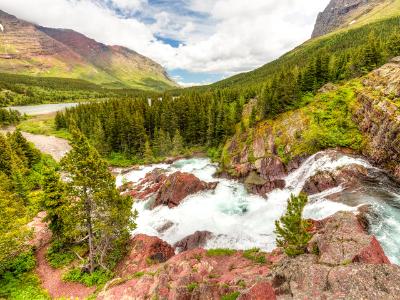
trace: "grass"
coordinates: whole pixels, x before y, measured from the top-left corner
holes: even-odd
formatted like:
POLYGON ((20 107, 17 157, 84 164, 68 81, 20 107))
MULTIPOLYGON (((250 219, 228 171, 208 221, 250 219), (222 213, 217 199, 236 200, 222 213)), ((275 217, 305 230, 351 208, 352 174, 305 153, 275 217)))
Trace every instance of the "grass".
POLYGON ((258 248, 253 248, 251 249, 245 250, 243 253, 243 257, 252 261, 256 263, 263 264, 267 263, 266 262, 266 260, 265 253, 263 252, 258 248))
POLYGON ((221 300, 235 300, 239 297, 240 293, 241 292, 234 292, 227 294, 221 297, 221 300))
POLYGON ((22 131, 34 134, 50 136, 54 136, 65 139, 70 140, 71 136, 67 130, 57 130, 55 127, 54 120, 55 114, 45 114, 47 115, 42 115, 30 117, 26 120, 23 121, 16 127, 22 131))
POLYGON ((215 249, 211 249, 207 250, 207 251, 206 255, 210 257, 217 256, 230 256, 237 252, 236 251, 236 250, 229 249, 223 248, 219 248, 215 249))
POLYGON ((199 283, 193 282, 187 285, 187 289, 189 292, 193 292, 194 290, 198 288, 199 285, 197 284, 199 283))

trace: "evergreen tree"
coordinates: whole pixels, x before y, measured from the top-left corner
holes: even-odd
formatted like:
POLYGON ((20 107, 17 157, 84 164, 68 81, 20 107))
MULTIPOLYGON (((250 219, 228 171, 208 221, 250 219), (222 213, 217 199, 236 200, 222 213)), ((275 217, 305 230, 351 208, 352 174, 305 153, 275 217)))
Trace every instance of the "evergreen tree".
POLYGON ((64 190, 64 186, 60 179, 59 175, 52 167, 47 167, 43 173, 44 179, 42 184, 43 192, 44 192, 43 199, 43 206, 47 213, 46 221, 49 221, 49 227, 53 234, 56 239, 63 239, 63 232, 64 230, 62 214, 63 216, 63 208, 65 205, 64 190))
POLYGON ((87 139, 76 129, 72 129, 71 151, 63 158, 61 164, 62 170, 68 174, 70 180, 66 185, 66 203, 63 208, 64 235, 69 239, 76 242, 82 241, 88 245, 88 262, 87 269, 91 274, 97 266, 106 269, 113 263, 109 259, 116 246, 120 247, 129 240, 129 230, 134 227, 134 223, 132 211, 132 198, 120 196, 115 186, 115 180, 109 171, 107 163, 102 159, 97 151, 89 144, 87 139))
POLYGON ((306 231, 310 224, 308 222, 302 219, 302 212, 308 200, 307 195, 301 194, 297 197, 292 194, 288 202, 287 210, 284 216, 281 217, 280 220, 275 222, 275 232, 277 236, 276 242, 279 247, 283 247, 286 254, 290 256, 294 256, 305 253, 307 244, 311 238, 311 234, 306 231))
POLYGON ((173 147, 173 155, 177 155, 182 154, 184 150, 183 143, 183 139, 181 135, 179 130, 177 128, 176 130, 173 139, 172 143, 173 147))
POLYGON ((144 159, 146 163, 152 163, 154 159, 154 155, 152 150, 150 144, 149 140, 146 140, 145 145, 144 155, 144 159))
POLYGON ((400 31, 395 31, 391 36, 388 42, 388 48, 390 57, 394 57, 400 55, 400 31))

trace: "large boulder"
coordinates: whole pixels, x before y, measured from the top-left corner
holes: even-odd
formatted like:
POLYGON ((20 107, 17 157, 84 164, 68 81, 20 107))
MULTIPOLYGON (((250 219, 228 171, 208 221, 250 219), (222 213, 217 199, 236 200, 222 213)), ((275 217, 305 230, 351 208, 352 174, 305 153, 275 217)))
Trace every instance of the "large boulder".
POLYGON ((359 186, 362 181, 368 177, 368 170, 364 166, 356 164, 351 164, 338 169, 333 171, 323 171, 319 172, 313 176, 308 179, 305 184, 302 191, 310 195, 316 194, 335 187, 340 186, 346 189, 353 188, 359 186))
POLYGON ((129 248, 130 248, 128 255, 121 261, 117 267, 117 271, 116 273, 120 276, 124 276, 131 275, 154 264, 162 263, 166 261, 172 257, 175 253, 173 248, 167 243, 156 237, 147 236, 147 235, 140 234, 131 239, 129 248))
POLYGON ((318 262, 322 264, 333 265, 337 265, 348 264, 353 262, 357 262, 377 264, 388 264, 390 263, 379 243, 374 236, 368 235, 356 215, 350 212, 339 212, 323 221, 321 227, 313 237, 309 243, 308 248, 310 253, 319 252, 318 262))
POLYGON ((207 231, 196 231, 196 232, 190 235, 175 243, 174 246, 180 252, 191 250, 196 248, 200 248, 205 246, 206 242, 214 235, 211 232, 207 231))
POLYGON ((338 265, 333 266, 319 263, 316 255, 310 254, 306 254, 295 258, 285 258, 274 268, 269 278, 276 293, 280 299, 369 299, 373 300, 378 299, 397 299, 400 294, 400 287, 398 283, 400 279, 400 267, 395 265, 383 264, 358 264, 338 265))
POLYGON ((165 205, 170 208, 178 206, 183 199, 190 195, 206 190, 211 189, 215 189, 217 184, 215 183, 207 183, 198 179, 194 174, 184 173, 178 171, 167 177, 163 184, 161 186, 157 194, 154 202, 152 206, 153 208, 160 205, 165 205))

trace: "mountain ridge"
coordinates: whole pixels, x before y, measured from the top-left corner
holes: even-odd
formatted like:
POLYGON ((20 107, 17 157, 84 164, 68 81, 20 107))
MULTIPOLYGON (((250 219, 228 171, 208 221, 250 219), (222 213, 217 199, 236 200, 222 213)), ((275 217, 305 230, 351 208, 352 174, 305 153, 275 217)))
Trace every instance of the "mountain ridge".
POLYGON ((54 77, 82 79, 108 87, 123 88, 136 88, 148 90, 164 90, 178 85, 170 79, 162 66, 150 59, 128 48, 115 45, 111 46, 100 43, 80 33, 70 29, 58 29, 45 27, 28 22, 0 10, 0 23, 3 27, 0 37, 0 71, 9 73, 47 77, 54 77))

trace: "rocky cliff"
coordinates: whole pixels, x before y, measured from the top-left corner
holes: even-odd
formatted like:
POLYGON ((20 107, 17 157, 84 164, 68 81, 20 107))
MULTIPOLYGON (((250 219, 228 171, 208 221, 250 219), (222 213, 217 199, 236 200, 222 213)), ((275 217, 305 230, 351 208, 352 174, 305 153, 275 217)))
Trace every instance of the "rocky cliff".
POLYGON ((46 28, 21 20, 0 10, 0 23, 4 29, 0 33, 0 72, 6 72, 39 76, 46 76, 83 79, 102 85, 116 87, 131 87, 143 89, 163 89, 176 85, 167 75, 165 70, 158 64, 150 59, 124 47, 116 46, 107 46, 72 30, 46 28))
POLYGON ((338 28, 353 24, 357 18, 364 15, 369 12, 377 5, 386 1, 384 0, 331 0, 325 10, 318 15, 317 19, 312 36, 313 38, 324 35, 338 28))

